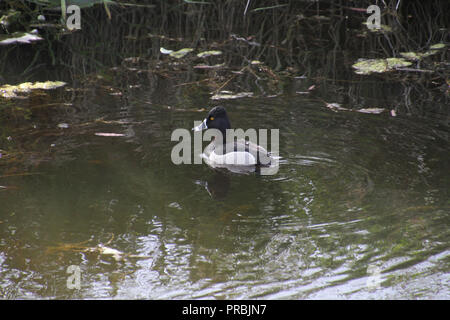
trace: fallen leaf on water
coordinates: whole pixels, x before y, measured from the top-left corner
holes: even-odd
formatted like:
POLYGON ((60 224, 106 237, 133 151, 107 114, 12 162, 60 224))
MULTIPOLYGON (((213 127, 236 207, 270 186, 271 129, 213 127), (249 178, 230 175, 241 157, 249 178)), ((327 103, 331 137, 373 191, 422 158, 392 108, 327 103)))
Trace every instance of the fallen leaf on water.
POLYGON ((439 43, 435 44, 429 47, 429 49, 433 50, 437 50, 442 49, 446 47, 446 44, 444 43, 439 43))
POLYGON ((173 52, 173 50, 166 49, 162 47, 160 47, 160 52, 163 54, 169 54, 173 52))
POLYGON ((196 55, 198 56, 196 57, 203 58, 211 56, 221 55, 222 53, 222 51, 218 50, 210 50, 212 51, 207 51, 201 52, 196 55))
POLYGON ((351 109, 343 107, 338 103, 326 103, 326 107, 336 112, 339 111, 352 111, 356 112, 374 114, 378 114, 386 110, 382 108, 371 108, 355 109, 351 109))
POLYGON ((408 60, 414 60, 412 61, 419 60, 422 58, 423 58, 424 54, 420 53, 412 52, 400 52, 400 55, 404 58, 408 60))
POLYGON ((328 103, 327 102, 326 107, 336 112, 339 111, 351 111, 351 110, 347 108, 341 107, 341 105, 337 103, 328 103))
POLYGON ((225 65, 223 62, 222 64, 210 65, 206 65, 202 64, 198 65, 196 65, 192 68, 199 69, 210 69, 221 68, 225 66, 225 65))
POLYGON ((409 66, 413 63, 402 58, 388 58, 386 59, 360 59, 354 64, 351 66, 355 69, 355 73, 359 74, 366 75, 373 73, 381 73, 394 70, 398 68, 409 66))
POLYGON ((183 57, 187 54, 193 51, 195 49, 189 48, 184 48, 177 51, 169 53, 170 56, 175 58, 178 59, 182 58, 183 57))
POLYGON ((211 97, 212 100, 231 99, 234 99, 248 97, 252 97, 254 93, 250 92, 246 92, 236 93, 236 94, 220 92, 221 93, 216 94, 211 97))
POLYGON ((125 136, 124 134, 116 133, 95 133, 96 136, 111 137, 120 137, 125 136))
POLYGON ((44 40, 41 37, 34 34, 21 32, 14 32, 13 34, 9 35, 1 35, 0 38, 0 45, 7 45, 15 43, 30 43, 34 41, 44 40))
POLYGON ((69 128, 69 124, 65 123, 61 123, 56 126, 61 129, 65 129, 69 128))
POLYGON ((390 26, 381 24, 378 26, 380 27, 370 28, 369 27, 370 24, 366 22, 361 23, 365 25, 369 28, 370 33, 371 32, 375 32, 388 33, 392 32, 392 28, 390 26))
POLYGON ((364 109, 355 110, 353 111, 364 113, 377 114, 381 113, 386 110, 383 108, 362 108, 364 109))
POLYGON ((100 244, 95 247, 91 247, 86 249, 86 252, 96 253, 104 255, 109 255, 111 256, 117 261, 123 260, 124 256, 124 252, 123 252, 100 244))
POLYGON ((125 260, 129 258, 146 259, 152 258, 150 256, 129 254, 102 244, 97 244, 99 245, 91 247, 83 245, 89 241, 80 242, 80 243, 68 244, 64 244, 52 247, 47 247, 46 253, 49 254, 60 251, 67 251, 84 252, 96 254, 103 255, 111 256, 114 260, 119 261, 125 260))
POLYGON ((58 88, 67 84, 61 81, 46 81, 44 82, 36 82, 34 83, 30 82, 26 82, 16 85, 12 85, 6 84, 0 87, 0 96, 7 98, 23 98, 26 96, 18 96, 18 94, 23 94, 31 92, 33 90, 48 90, 58 88))

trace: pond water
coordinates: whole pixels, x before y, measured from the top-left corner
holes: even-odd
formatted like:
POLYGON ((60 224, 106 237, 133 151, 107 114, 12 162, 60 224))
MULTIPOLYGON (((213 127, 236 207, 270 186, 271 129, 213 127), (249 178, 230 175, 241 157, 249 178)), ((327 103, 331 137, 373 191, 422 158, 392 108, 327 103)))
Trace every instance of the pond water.
POLYGON ((437 111, 416 118, 405 115, 373 114, 329 110, 321 103, 304 95, 287 92, 275 97, 247 98, 223 101, 234 128, 280 129, 280 166, 277 175, 238 174, 214 170, 206 165, 176 165, 171 162, 171 132, 177 128, 191 129, 195 120, 202 120, 211 105, 200 92, 181 97, 173 97, 162 88, 141 87, 121 97, 94 90, 72 95, 56 94, 51 98, 56 107, 39 108, 39 97, 29 103, 37 109, 23 124, 15 125, 11 118, 1 120, 5 127, 0 146, 4 163, 0 168, 0 297, 4 298, 207 299, 331 299, 337 298, 372 299, 449 298, 450 278, 449 273, 449 171, 448 115, 437 111), (73 271, 67 272, 71 265, 80 273, 78 287, 73 271), (13 147, 21 152, 13 156, 6 151, 13 147), (118 133, 124 136, 102 136, 97 133, 118 133))

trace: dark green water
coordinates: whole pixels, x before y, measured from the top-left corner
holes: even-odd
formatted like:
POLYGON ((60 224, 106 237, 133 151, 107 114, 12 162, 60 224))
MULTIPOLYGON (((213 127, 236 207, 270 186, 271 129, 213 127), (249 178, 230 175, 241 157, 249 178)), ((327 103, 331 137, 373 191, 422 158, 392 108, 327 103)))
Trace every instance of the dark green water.
MULTIPOLYGON (((334 112, 304 96, 288 94, 272 98, 237 99, 223 103, 235 128, 278 128, 280 132, 280 170, 275 176, 242 175, 216 172, 205 165, 174 165, 169 157, 174 144, 169 138, 175 128, 192 128, 193 121, 205 118, 204 99, 176 97, 178 104, 173 104, 169 98, 147 94, 143 89, 126 98, 89 93, 72 101, 72 106, 59 106, 44 120, 32 116, 25 127, 8 127, 1 140, 0 149, 7 150, 13 145, 25 154, 20 162, 0 165, 0 298, 113 298, 150 299, 195 298, 232 299, 251 298, 274 299, 360 298, 369 299, 450 298, 449 249, 449 154, 447 115, 437 112, 418 117, 363 114, 352 112, 334 112), (66 269, 73 264, 80 269, 80 289, 68 289, 66 269), (123 253, 119 259, 98 250, 100 244, 123 253), (69 113, 73 120, 67 129, 57 128, 69 113), (94 133, 123 133, 124 137, 102 137, 94 133)), ((8 159, 5 151, 0 162, 8 159)), ((69 102, 66 97, 56 102, 69 102)))

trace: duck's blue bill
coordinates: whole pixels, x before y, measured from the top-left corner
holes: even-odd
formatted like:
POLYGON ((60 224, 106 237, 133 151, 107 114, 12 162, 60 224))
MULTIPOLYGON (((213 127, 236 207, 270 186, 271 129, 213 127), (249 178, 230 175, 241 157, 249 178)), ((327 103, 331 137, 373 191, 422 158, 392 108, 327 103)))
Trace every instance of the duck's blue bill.
POLYGON ((207 129, 208 129, 206 122, 206 118, 201 124, 191 129, 194 131, 201 131, 207 129))

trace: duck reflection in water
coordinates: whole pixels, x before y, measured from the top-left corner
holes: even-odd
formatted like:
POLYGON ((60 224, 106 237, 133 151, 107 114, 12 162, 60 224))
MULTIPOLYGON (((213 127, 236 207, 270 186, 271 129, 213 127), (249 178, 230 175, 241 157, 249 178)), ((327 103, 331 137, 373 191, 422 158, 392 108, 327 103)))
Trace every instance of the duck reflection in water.
POLYGON ((216 200, 221 200, 225 199, 227 195, 230 188, 231 182, 230 176, 223 172, 215 170, 213 176, 209 177, 207 181, 201 180, 197 180, 195 183, 204 187, 211 197, 216 200))

